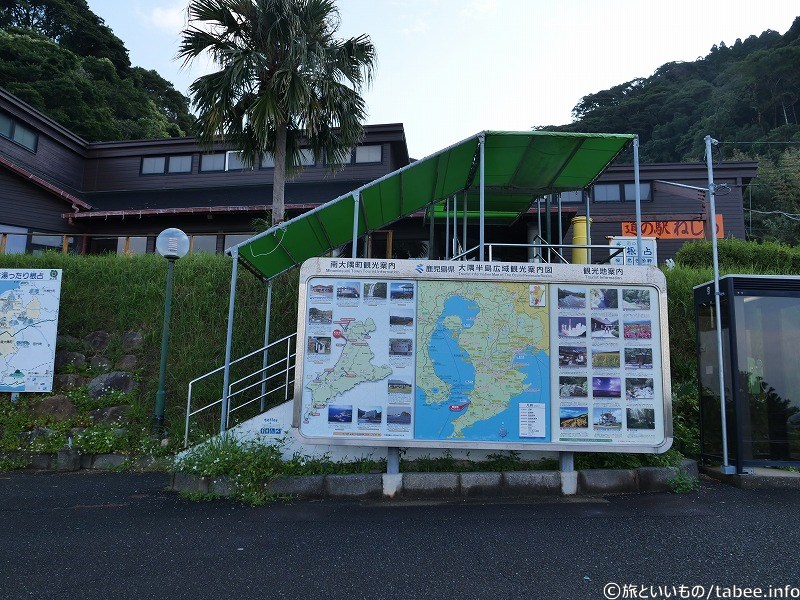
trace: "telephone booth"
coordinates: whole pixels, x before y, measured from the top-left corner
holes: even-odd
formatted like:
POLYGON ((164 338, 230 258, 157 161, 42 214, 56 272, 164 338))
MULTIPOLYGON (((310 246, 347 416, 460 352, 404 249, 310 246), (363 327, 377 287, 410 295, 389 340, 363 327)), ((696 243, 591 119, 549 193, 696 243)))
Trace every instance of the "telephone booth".
MULTIPOLYGON (((719 279, 728 450, 730 462, 741 474, 747 466, 800 466, 800 277, 774 276, 728 275, 719 279)), ((704 460, 720 461, 722 457, 722 434, 714 292, 713 281, 694 287, 700 396, 701 434, 701 455, 704 460)))

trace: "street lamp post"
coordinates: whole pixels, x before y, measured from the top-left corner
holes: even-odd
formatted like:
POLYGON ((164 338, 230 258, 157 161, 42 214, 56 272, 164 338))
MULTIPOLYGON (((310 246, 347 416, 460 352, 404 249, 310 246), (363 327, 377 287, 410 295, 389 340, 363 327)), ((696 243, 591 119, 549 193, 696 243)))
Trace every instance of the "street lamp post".
POLYGON ((160 233, 156 241, 156 249, 159 254, 168 260, 168 264, 162 337, 159 385, 156 397, 155 415, 153 427, 153 434, 160 435, 164 434, 165 386, 169 332, 169 324, 171 313, 171 307, 173 284, 173 276, 174 264, 176 260, 186 255, 189 249, 189 238, 184 232, 176 228, 168 228, 160 233))

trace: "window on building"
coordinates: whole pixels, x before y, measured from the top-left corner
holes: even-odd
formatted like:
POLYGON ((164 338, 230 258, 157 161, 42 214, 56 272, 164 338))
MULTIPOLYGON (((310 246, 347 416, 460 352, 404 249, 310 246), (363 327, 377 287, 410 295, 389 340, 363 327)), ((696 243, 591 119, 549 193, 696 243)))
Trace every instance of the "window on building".
POLYGON ((168 165, 167 169, 168 173, 191 173, 192 169, 192 155, 180 155, 178 156, 170 156, 168 160, 168 165))
POLYGON ((117 254, 133 255, 138 254, 143 254, 146 252, 147 244, 147 236, 131 236, 129 237, 120 237, 117 241, 117 254))
POLYGON ((16 123, 14 129, 13 140, 24 147, 34 152, 36 151, 38 142, 38 135, 33 130, 16 123))
MULTIPOLYGON (((594 186, 594 202, 635 202, 635 183, 614 183, 612 184, 598 184, 594 186)), ((640 197, 643 202, 651 200, 651 187, 650 183, 640 183, 640 197)))
POLYGON ((351 150, 343 152, 339 158, 331 156, 326 153, 325 160, 326 165, 344 165, 352 163, 352 148, 351 150))
POLYGON ((150 174, 163 174, 165 170, 166 157, 162 156, 156 157, 142 157, 141 174, 145 175, 150 174))
POLYGON ((245 167, 242 158, 242 151, 228 151, 226 154, 226 160, 225 171, 239 171, 244 170, 245 167))
POLYGON ((355 163, 378 163, 382 162, 382 145, 366 145, 356 147, 355 154, 355 163))
POLYGON ((191 252, 194 253, 202 252, 214 254, 217 250, 217 235, 190 235, 191 248, 191 252))
POLYGON ((572 203, 583 202, 583 190, 573 191, 561 192, 561 203, 572 203))
POLYGON ((618 202, 622 200, 620 184, 596 184, 594 187, 594 193, 593 198, 595 202, 618 202))
POLYGON ((38 134, 32 129, 20 123, 6 114, 0 113, 0 135, 9 139, 29 150, 36 153, 38 144, 38 134))
MULTIPOLYGON (((299 155, 299 165, 304 167, 316 165, 312 149, 305 148, 300 150, 299 155)), ((274 155, 268 153, 263 156, 261 167, 264 168, 274 168, 275 165, 274 160, 274 155)))
POLYGON ((206 154, 201 157, 200 171, 203 172, 225 171, 225 154, 221 153, 218 154, 206 154))
POLYGON ((301 149, 300 154, 300 164, 303 166, 314 166, 316 162, 312 150, 307 148, 305 149, 301 149))
POLYGON ((225 235, 224 246, 225 249, 229 248, 235 245, 245 241, 252 237, 254 234, 231 234, 229 235, 225 235))
MULTIPOLYGON (((648 183, 640 183, 639 187, 640 189, 640 197, 641 201, 651 201, 651 185, 648 183)), ((630 202, 635 202, 635 183, 626 183, 624 186, 625 201, 630 202)))
POLYGON ((0 224, 0 245, 2 245, 2 234, 5 234, 5 244, 2 249, 5 254, 10 254, 25 253, 27 245, 27 229, 18 227, 0 224), (15 233, 23 234, 21 235, 12 235, 15 233))
POLYGON ((0 112, 0 135, 5 136, 3 137, 11 138, 12 134, 13 122, 10 117, 0 112))

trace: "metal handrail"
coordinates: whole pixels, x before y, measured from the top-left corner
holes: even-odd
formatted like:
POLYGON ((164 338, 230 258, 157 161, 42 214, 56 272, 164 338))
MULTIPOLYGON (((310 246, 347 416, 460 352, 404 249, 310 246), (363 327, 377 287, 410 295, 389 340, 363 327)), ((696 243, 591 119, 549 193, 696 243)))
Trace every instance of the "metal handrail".
MULTIPOLYGON (((493 251, 494 247, 503 247, 532 248, 538 250, 535 256, 543 260, 545 258, 541 250, 546 249, 550 252, 554 253, 562 263, 569 264, 569 262, 558 249, 585 249, 589 250, 594 249, 605 250, 609 250, 609 255, 604 262, 609 261, 623 252, 624 248, 616 248, 612 246, 600 244, 588 244, 584 245, 572 244, 550 244, 545 242, 544 238, 537 237, 541 242, 526 244, 498 243, 488 243, 484 245, 488 248, 488 258, 489 262, 493 262, 493 251)), ((466 260, 467 256, 479 250, 481 246, 477 245, 452 257, 450 260, 466 260)))
MULTIPOLYGON (((295 332, 232 361, 229 365, 234 365, 254 356, 267 352, 274 347, 285 343, 287 348, 287 355, 253 373, 246 375, 228 386, 229 396, 242 393, 246 389, 264 383, 277 376, 286 375, 283 384, 279 385, 233 409, 228 404, 228 416, 232 412, 263 398, 272 393, 282 388, 286 388, 286 398, 288 399, 289 384, 295 381, 289 374, 294 366, 293 360, 296 355, 296 350, 292 353, 291 346, 292 340, 296 340, 297 333, 295 332), (265 378, 260 379, 257 383, 238 390, 231 395, 231 387, 258 374, 263 374, 280 363, 285 365, 283 369, 265 378)), ((188 447, 190 424, 191 418, 222 403, 223 399, 219 398, 192 411, 192 401, 195 384, 211 376, 223 372, 226 366, 223 365, 190 381, 188 388, 185 425, 184 447, 188 447)))

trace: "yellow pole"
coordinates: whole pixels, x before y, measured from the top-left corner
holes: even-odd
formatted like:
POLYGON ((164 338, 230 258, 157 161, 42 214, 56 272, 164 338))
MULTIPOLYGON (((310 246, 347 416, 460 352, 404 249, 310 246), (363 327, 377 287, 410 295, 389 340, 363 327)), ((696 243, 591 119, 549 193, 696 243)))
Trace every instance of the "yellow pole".
POLYGON ((68 236, 64 235, 63 237, 62 235, 62 254, 68 254, 69 240, 68 236))
POLYGON ((0 238, 0 254, 4 254, 5 252, 6 247, 7 243, 7 234, 2 232, 2 236, 0 238))
MULTIPOLYGON (((591 223, 591 220, 584 216, 581 216, 572 218, 573 234, 573 245, 578 246, 585 246, 590 244, 587 236, 587 225, 591 223)), ((572 248, 572 264, 587 264, 588 248, 572 248)))

